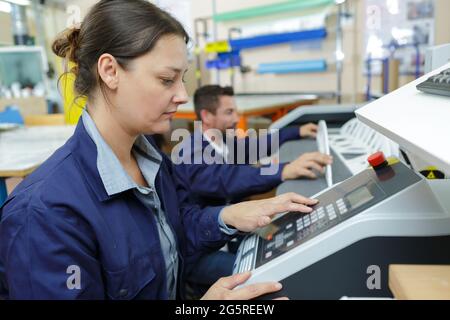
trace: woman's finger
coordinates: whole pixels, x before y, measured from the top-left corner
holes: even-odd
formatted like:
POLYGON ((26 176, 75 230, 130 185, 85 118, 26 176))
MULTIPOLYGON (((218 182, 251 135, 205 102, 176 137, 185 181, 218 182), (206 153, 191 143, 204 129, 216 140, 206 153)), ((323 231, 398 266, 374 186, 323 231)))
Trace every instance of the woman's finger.
POLYGON ((258 221, 258 225, 259 227, 263 227, 267 225, 272 221, 269 217, 280 213, 289 212, 294 212, 309 213, 313 211, 314 210, 310 207, 302 204, 291 202, 283 202, 285 203, 281 203, 275 204, 267 210, 263 212, 258 221))
POLYGON ((251 274, 251 272, 245 272, 247 273, 242 273, 233 275, 228 277, 221 278, 216 282, 222 287, 231 290, 240 285, 244 283, 250 278, 251 274))
POLYGON ((280 283, 272 282, 263 283, 253 284, 249 285, 234 291, 229 294, 229 298, 233 300, 248 300, 256 298, 263 295, 271 293, 276 292, 282 289, 282 285, 280 283))
POLYGON ((283 195, 287 200, 298 203, 308 205, 314 205, 318 203, 318 200, 316 199, 312 199, 308 198, 296 193, 294 193, 290 192, 292 193, 287 193, 283 195))

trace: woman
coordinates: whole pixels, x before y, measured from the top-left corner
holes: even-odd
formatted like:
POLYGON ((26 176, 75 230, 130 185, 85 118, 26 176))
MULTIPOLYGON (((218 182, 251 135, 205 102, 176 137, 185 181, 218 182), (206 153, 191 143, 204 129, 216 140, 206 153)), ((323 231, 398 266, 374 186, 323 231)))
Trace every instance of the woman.
MULTIPOLYGON (((249 232, 268 224, 272 215, 286 211, 310 212, 315 201, 291 194, 268 200, 243 203, 225 208, 219 207, 205 209, 178 203, 176 183, 172 177, 171 162, 143 136, 167 132, 170 128, 170 121, 179 105, 188 101, 182 78, 187 68, 186 44, 188 36, 179 22, 147 1, 103 0, 94 6, 84 20, 79 30, 70 30, 54 42, 53 49, 56 54, 77 64, 75 86, 76 92, 89 98, 73 137, 15 190, 0 211, 0 278, 5 296, 14 299, 168 299, 183 298, 183 271, 185 266, 196 261, 201 254, 221 247, 238 230, 249 232)), ((205 294, 204 299, 249 299, 279 290, 280 284, 269 283, 247 286, 232 290, 250 277, 248 273, 221 279, 205 294)))

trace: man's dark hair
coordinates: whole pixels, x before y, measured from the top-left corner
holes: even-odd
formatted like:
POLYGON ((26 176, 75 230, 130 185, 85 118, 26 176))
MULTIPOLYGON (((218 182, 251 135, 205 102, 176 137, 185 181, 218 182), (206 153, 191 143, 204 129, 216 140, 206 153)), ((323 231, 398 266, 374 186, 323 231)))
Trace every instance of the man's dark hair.
POLYGON ((196 114, 198 119, 201 120, 201 110, 206 110, 212 113, 212 114, 216 114, 217 109, 219 106, 219 100, 220 96, 234 96, 234 91, 232 87, 222 87, 218 85, 208 85, 198 88, 194 95, 194 106, 196 114))

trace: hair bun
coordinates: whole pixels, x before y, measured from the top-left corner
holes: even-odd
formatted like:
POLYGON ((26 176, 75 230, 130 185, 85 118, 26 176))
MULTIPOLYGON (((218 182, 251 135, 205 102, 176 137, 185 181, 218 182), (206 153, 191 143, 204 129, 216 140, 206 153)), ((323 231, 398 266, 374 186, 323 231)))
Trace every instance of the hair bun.
POLYGON ((66 58, 73 62, 77 63, 77 52, 79 48, 79 44, 80 30, 79 28, 72 28, 74 29, 69 29, 65 31, 60 35, 58 37, 53 43, 52 48, 53 52, 58 56, 62 58, 66 58))

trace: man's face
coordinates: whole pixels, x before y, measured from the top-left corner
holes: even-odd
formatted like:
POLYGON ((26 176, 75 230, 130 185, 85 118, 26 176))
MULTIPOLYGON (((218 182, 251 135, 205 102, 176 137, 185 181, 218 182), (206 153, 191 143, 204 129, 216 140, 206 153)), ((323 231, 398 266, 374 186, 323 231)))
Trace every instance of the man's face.
POLYGON ((216 111, 216 114, 212 116, 213 127, 225 133, 227 129, 236 129, 237 125, 239 121, 239 116, 237 112, 237 108, 233 96, 219 96, 219 106, 216 111))

